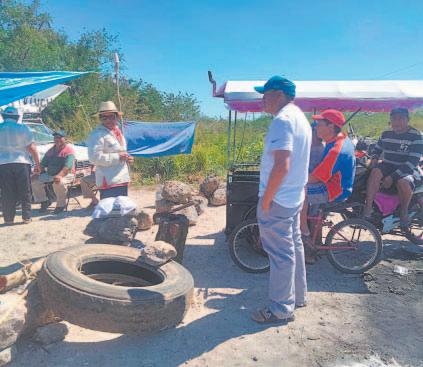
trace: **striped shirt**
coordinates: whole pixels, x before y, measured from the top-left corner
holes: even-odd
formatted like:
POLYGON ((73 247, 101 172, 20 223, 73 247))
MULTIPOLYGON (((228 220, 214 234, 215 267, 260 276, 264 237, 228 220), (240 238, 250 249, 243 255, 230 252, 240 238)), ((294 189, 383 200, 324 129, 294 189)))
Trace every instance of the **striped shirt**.
POLYGON ((417 177, 420 175, 418 166, 423 154, 423 136, 421 132, 414 128, 410 127, 408 131, 402 134, 398 134, 391 130, 383 132, 381 137, 375 146, 373 158, 378 160, 382 155, 383 162, 397 166, 397 168, 391 176, 395 180, 411 175, 417 177))

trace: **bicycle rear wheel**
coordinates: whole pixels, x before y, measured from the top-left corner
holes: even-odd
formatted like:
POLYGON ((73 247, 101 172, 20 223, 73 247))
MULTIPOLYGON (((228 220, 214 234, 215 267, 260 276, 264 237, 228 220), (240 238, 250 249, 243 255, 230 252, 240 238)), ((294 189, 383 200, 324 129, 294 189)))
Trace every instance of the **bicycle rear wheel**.
POLYGON ((260 238, 259 227, 256 219, 248 219, 237 225, 231 234, 228 241, 231 258, 238 267, 247 272, 254 273, 263 273, 269 271, 270 267, 269 260, 266 252, 263 250, 260 238))
POLYGON ((325 246, 328 246, 327 255, 329 260, 334 267, 345 273, 357 274, 362 273, 376 265, 380 260, 383 248, 383 244, 381 236, 375 226, 367 221, 359 218, 351 218, 336 224, 330 231, 326 239, 325 246))

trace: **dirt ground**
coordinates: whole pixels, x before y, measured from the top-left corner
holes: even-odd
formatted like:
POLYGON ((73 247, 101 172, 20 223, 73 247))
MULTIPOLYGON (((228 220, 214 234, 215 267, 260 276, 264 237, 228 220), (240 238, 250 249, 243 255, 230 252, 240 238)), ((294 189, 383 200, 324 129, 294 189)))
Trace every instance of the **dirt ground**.
MULTIPOLYGON (((324 257, 315 265, 308 267, 308 306, 296 311, 296 320, 284 326, 266 327, 256 325, 249 317, 254 308, 266 304, 268 274, 252 275, 239 270, 230 259, 223 231, 225 224, 225 207, 210 208, 200 217, 197 225, 190 228, 183 263, 192 272, 195 282, 195 300, 183 322, 176 328, 145 338, 97 332, 70 325, 70 331, 64 341, 47 347, 42 347, 28 340, 22 340, 18 345, 18 357, 10 366, 43 366, 50 367, 101 366, 105 367, 120 366, 171 366, 355 366, 423 366, 423 256, 418 249, 399 238, 384 237, 384 260, 365 276, 346 275, 336 271, 324 257), (393 273, 395 263, 412 270, 408 276, 400 276, 393 273)), ((55 216, 50 215, 36 216, 31 224, 0 228, 0 266, 4 266, 2 272, 11 271, 18 260, 42 256, 64 247, 84 243, 88 238, 81 233, 90 219, 87 212, 72 204, 72 211, 55 216)), ((145 211, 154 212, 154 190, 143 189, 130 192, 132 196, 145 211)), ((141 241, 154 237, 157 227, 150 231, 140 232, 137 237, 141 241)))

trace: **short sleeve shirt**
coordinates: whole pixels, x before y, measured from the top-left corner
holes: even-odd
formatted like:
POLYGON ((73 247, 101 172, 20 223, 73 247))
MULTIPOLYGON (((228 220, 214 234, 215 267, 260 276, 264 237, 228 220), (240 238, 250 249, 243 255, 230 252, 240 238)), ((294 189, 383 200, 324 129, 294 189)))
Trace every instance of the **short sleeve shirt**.
POLYGON ((302 111, 293 103, 289 103, 279 111, 270 125, 265 139, 264 150, 262 156, 260 168, 260 177, 259 196, 262 197, 266 189, 270 175, 274 165, 274 153, 278 150, 285 150, 290 152, 290 165, 288 173, 284 178, 274 198, 275 203, 288 208, 293 208, 298 206, 304 201, 304 187, 308 179, 308 171, 311 141, 312 134, 310 124, 302 111))
POLYGON ((47 151, 41 162, 41 166, 47 168, 47 174, 51 176, 56 176, 65 166, 71 170, 73 169, 73 165, 75 157, 75 153, 73 147, 68 143, 64 148, 59 151, 54 146, 47 151))
POLYGON ((13 120, 4 120, 6 122, 0 123, 0 164, 18 163, 31 164, 31 161, 29 153, 27 149, 34 141, 32 132, 26 125, 17 123, 13 120))
POLYGON ((321 161, 313 171, 312 175, 325 184, 328 192, 329 200, 332 201, 340 201, 345 199, 351 195, 355 173, 355 157, 354 146, 350 139, 343 133, 340 133, 333 141, 327 142, 321 161))

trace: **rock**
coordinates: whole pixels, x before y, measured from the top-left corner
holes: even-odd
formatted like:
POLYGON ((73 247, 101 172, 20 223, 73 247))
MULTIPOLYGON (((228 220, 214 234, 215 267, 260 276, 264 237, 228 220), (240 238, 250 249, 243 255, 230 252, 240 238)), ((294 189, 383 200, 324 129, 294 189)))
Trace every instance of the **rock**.
POLYGON ((15 345, 12 345, 11 347, 4 349, 0 351, 0 367, 5 366, 12 361, 17 354, 17 349, 15 345))
POLYGON ((34 334, 33 339, 37 342, 43 345, 49 345, 63 340, 68 333, 68 328, 66 324, 62 322, 58 323, 54 323, 43 326, 38 328, 34 334))
POLYGON ((178 214, 183 215, 188 219, 190 227, 191 225, 195 225, 197 223, 198 217, 197 211, 194 204, 191 206, 187 207, 176 212, 173 214, 178 214))
POLYGON ((226 203, 226 189, 222 189, 217 189, 213 194, 213 195, 210 200, 210 204, 214 206, 218 206, 225 205, 226 203))
POLYGON ((220 182, 218 188, 219 189, 225 189, 225 191, 227 187, 227 183, 225 182, 220 182))
POLYGON ((53 311, 46 306, 43 301, 38 285, 37 280, 34 280, 32 285, 29 289, 26 299, 26 304, 28 311, 24 329, 23 334, 30 334, 34 332, 36 328, 50 323, 59 321, 60 319, 54 315, 53 311))
POLYGON ((0 323, 0 350, 6 349, 13 345, 20 336, 26 334, 30 334, 38 327, 57 320, 52 311, 44 305, 42 298, 37 285, 37 280, 32 280, 24 285, 28 291, 25 297, 13 291, 0 295, 0 323))
POLYGON ((200 191, 208 198, 212 196, 214 192, 218 189, 219 185, 219 180, 217 176, 208 176, 203 182, 200 186, 200 191))
POLYGON ((162 199, 160 200, 156 200, 155 206, 156 208, 156 213, 161 213, 168 212, 172 209, 175 204, 171 201, 165 200, 166 199, 162 199))
POLYGON ((147 230, 151 228, 153 224, 153 220, 151 216, 147 213, 143 211, 142 211, 138 213, 137 213, 136 217, 138 224, 138 229, 141 230, 147 230))
POLYGON ((136 232, 138 225, 138 221, 134 217, 130 216, 122 216, 124 217, 108 218, 99 226, 98 235, 100 238, 108 243, 117 244, 127 245, 132 241, 133 237, 136 232))
POLYGON ((193 196, 193 198, 192 199, 195 204, 195 208, 197 212, 198 216, 199 215, 203 214, 208 205, 208 201, 205 197, 201 196, 193 196))
POLYGON ((182 204, 187 203, 191 200, 192 194, 190 186, 184 183, 177 181, 167 181, 164 185, 162 192, 163 199, 171 201, 177 204, 182 204))
POLYGON ((10 292, 0 295, 0 350, 8 348, 14 344, 25 327, 25 323, 28 311, 27 308, 26 303, 22 296, 13 292, 10 292))
POLYGON ((141 249, 141 253, 140 257, 142 261, 152 266, 159 266, 163 264, 176 257, 177 253, 175 247, 163 241, 155 241, 150 243, 147 243, 145 247, 141 249))
POLYGON ((167 214, 158 214, 162 216, 155 239, 157 241, 163 241, 172 245, 176 249, 177 255, 174 259, 177 262, 182 263, 186 241, 189 225, 189 221, 185 215, 167 214))

